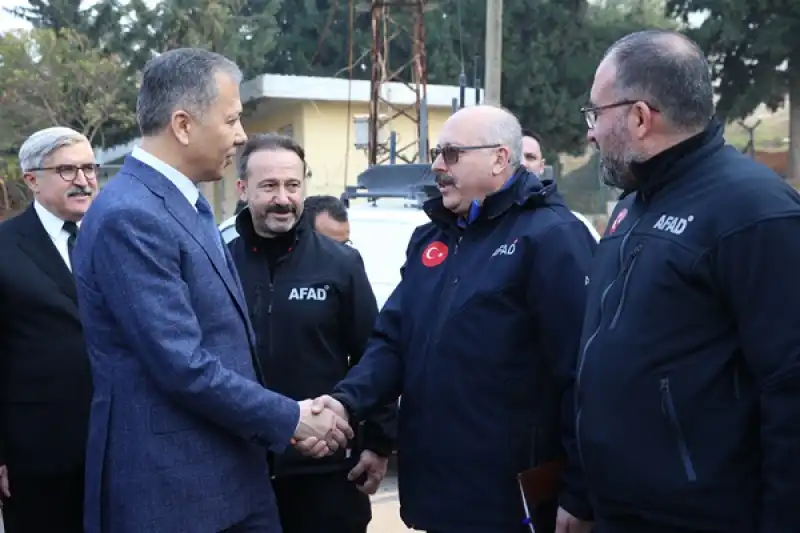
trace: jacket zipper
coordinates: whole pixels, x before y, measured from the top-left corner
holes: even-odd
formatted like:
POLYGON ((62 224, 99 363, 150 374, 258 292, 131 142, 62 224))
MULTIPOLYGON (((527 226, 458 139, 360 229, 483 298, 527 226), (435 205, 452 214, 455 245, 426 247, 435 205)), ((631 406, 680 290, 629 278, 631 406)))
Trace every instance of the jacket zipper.
MULTIPOLYGON (((443 327, 447 317, 447 311, 452 301, 455 289, 459 281, 459 277, 457 273, 457 269, 455 264, 451 264, 451 273, 446 280, 445 288, 446 292, 443 296, 441 305, 438 313, 439 317, 430 339, 437 339, 443 327)), ((457 256, 461 241, 464 236, 459 236, 454 246, 453 253, 453 259, 452 263, 454 263, 457 256)))
MULTIPOLYGON (((593 342, 602 329, 603 310, 608 293, 611 289, 622 276, 628 277, 624 267, 605 288, 602 293, 600 303, 598 316, 597 327, 589 337, 583 349, 579 355, 575 383, 575 403, 576 407, 575 432, 576 444, 580 461, 583 466, 583 458, 580 435, 580 426, 582 411, 580 399, 580 385, 585 362, 588 351, 593 342)), ((624 255, 624 249, 635 228, 641 222, 641 216, 630 228, 623 238, 620 247, 619 256, 621 265, 624 255)), ((641 244, 637 246, 638 251, 634 250, 634 254, 638 254, 641 250, 641 244)), ((624 296, 624 284, 623 286, 623 298, 624 296)))
POLYGON ((695 482, 697 478, 693 463, 689 453, 688 447, 678 420, 671 393, 669 382, 669 378, 665 377, 660 379, 661 401, 662 412, 667 418, 670 424, 677 443, 678 449, 688 482, 695 482))
POLYGON ((643 248, 643 243, 639 243, 632 252, 622 273, 624 276, 622 289, 619 301, 614 315, 608 329, 611 330, 615 329, 623 308, 627 294, 627 292, 629 281, 639 254, 643 248))

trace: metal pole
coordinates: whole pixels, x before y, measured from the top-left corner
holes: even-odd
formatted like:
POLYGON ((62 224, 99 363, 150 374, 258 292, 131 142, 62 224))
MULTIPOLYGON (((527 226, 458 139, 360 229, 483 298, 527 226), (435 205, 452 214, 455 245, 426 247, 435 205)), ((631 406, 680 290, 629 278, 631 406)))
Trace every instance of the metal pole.
POLYGON ((428 147, 428 118, 427 97, 422 97, 420 104, 420 115, 419 119, 420 125, 419 148, 419 161, 422 163, 428 163, 429 148, 428 147))
POLYGON ((487 0, 486 25, 485 60, 485 102, 494 105, 501 105, 502 65, 503 14, 503 0, 487 0))

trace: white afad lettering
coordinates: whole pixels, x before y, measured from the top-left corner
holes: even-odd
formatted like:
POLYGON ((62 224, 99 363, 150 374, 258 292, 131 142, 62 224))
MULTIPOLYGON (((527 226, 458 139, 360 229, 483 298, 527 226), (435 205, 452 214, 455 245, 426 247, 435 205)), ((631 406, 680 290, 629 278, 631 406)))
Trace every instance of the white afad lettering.
POLYGON ((289 300, 320 301, 325 301, 327 298, 327 292, 328 286, 316 288, 310 287, 292 288, 288 298, 289 300))
POLYGON ((514 254, 515 250, 515 243, 510 244, 503 244, 493 252, 492 257, 500 255, 505 255, 509 256, 514 254))
POLYGON ((683 233, 687 227, 689 223, 693 221, 694 217, 691 215, 685 218, 674 216, 662 215, 652 228, 662 231, 668 232, 675 235, 679 235, 683 233))

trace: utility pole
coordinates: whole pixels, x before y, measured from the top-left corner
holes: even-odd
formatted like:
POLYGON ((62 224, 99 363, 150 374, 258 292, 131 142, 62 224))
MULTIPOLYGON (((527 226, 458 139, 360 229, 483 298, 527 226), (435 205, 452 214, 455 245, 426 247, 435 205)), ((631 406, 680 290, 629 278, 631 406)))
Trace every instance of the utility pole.
POLYGON ((484 99, 486 104, 501 105, 502 58, 503 20, 503 0, 487 0, 485 55, 485 84, 484 88, 485 94, 484 99))

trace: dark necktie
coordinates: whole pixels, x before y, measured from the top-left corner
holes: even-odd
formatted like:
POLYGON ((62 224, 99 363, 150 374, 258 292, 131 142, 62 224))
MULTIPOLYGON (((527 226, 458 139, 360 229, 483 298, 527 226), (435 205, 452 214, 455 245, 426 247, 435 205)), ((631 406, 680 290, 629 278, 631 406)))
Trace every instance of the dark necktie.
POLYGON ((200 194, 195 204, 202 223, 202 226, 207 236, 215 242, 217 250, 219 251, 223 259, 225 259, 225 253, 223 247, 221 235, 216 223, 211 206, 202 194, 200 194))
POLYGON ((67 247, 70 263, 71 269, 74 265, 73 256, 73 252, 76 241, 78 234, 79 229, 76 223, 72 221, 65 221, 63 225, 63 229, 69 234, 67 241, 67 247))

